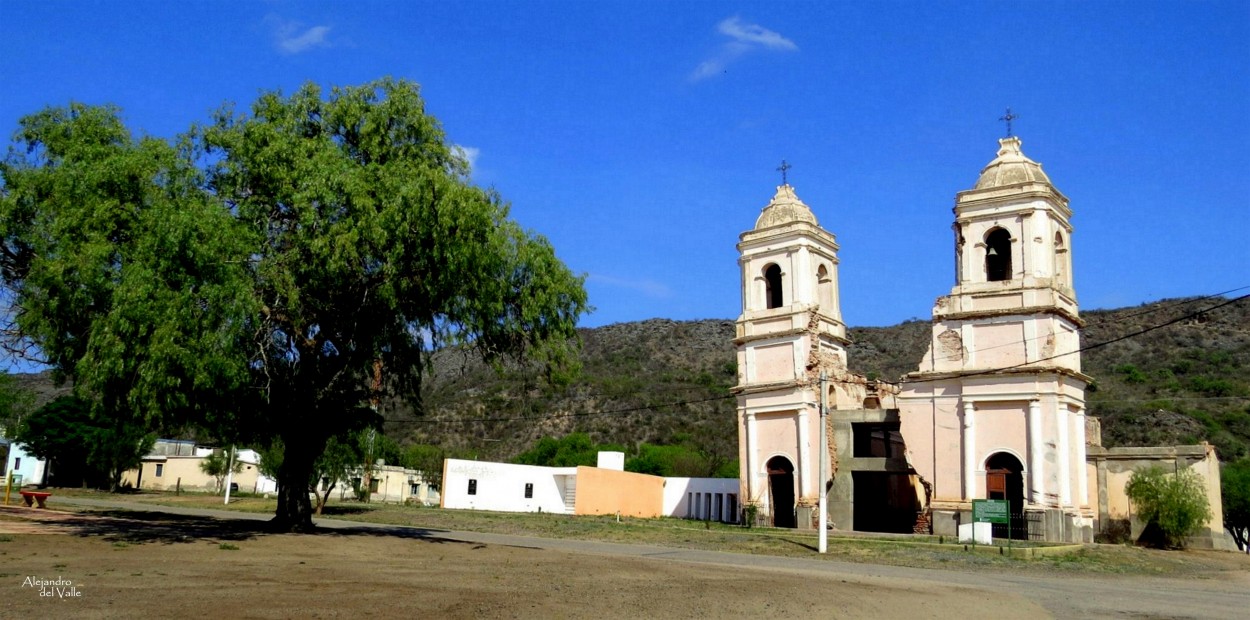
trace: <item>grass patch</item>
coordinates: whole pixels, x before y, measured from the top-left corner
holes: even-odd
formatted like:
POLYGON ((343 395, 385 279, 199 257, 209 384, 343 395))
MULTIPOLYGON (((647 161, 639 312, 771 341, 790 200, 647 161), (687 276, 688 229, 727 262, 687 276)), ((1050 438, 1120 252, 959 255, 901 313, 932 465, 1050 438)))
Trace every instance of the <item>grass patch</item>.
POLYGON ((240 549, 237 545, 232 544, 228 543, 221 543, 217 546, 219 550, 232 551, 236 551, 240 549))
MULTIPOLYGON (((964 551, 964 545, 952 542, 950 537, 832 532, 827 554, 816 554, 817 532, 768 528, 744 528, 740 526, 671 518, 648 519, 608 516, 579 516, 545 513, 506 513, 445 509, 424 506, 349 502, 332 502, 323 518, 417 528, 433 532, 456 531, 650 545, 654 546, 876 564, 978 571, 1052 572, 1142 575, 1193 575, 1225 569, 1200 554, 1149 550, 1115 545, 1091 545, 1065 555, 1031 558, 964 551)), ((142 492, 121 496, 96 492, 80 492, 82 497, 149 504, 247 512, 273 512, 277 502, 260 497, 246 497, 223 507, 221 496, 185 493, 179 497, 171 493, 142 492)), ((1050 546, 1044 544, 1014 541, 1013 546, 1050 546)), ((238 550, 234 545, 221 542, 221 550, 238 550)))

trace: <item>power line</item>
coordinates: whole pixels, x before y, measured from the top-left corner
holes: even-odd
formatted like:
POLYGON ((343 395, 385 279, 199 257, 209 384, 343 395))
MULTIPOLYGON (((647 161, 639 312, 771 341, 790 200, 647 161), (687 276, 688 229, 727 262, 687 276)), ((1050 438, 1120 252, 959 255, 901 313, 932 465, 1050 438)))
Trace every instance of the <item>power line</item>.
POLYGON ((1172 401, 1208 401, 1231 400, 1243 400, 1250 401, 1250 396, 1234 396, 1212 397, 1195 396, 1191 397, 1183 396, 1161 396, 1154 398, 1130 399, 1089 399, 1101 404, 1115 403, 1151 402, 1172 401))
MULTIPOLYGON (((620 415, 648 411, 660 413, 662 409, 736 398, 732 393, 706 398, 609 410, 559 413, 555 413, 539 416, 521 416, 482 418, 392 420, 391 423, 425 424, 445 424, 529 421, 533 422, 567 418, 574 418, 607 415, 620 415)), ((978 376, 1006 371, 1081 353, 1142 335, 1250 298, 1247 294, 1201 310, 1106 341, 1087 345, 1077 350, 1011 366, 956 374, 940 378, 915 380, 907 383, 920 383, 978 376)), ((1177 397, 1170 400, 1248 399, 1245 397, 1177 397)), ((1229 291, 1180 303, 1187 303, 1222 296, 1229 291)), ((1156 400, 1168 400, 1169 398, 1141 399, 1141 403, 1156 400)), ((881 382, 898 387, 899 382, 881 382)), ((1103 403, 1114 402, 1136 402, 1135 401, 1098 401, 1103 403)), ((1242 290, 1248 287, 1238 287, 1232 291, 1242 290)))
MULTIPOLYGON (((1250 298, 1250 293, 1195 312, 1109 340, 1088 345, 1077 350, 1001 368, 995 368, 963 373, 957 373, 939 378, 919 379, 907 383, 921 383, 994 374, 1019 368, 1028 367, 1043 362, 1054 360, 1066 356, 1078 354, 1142 335, 1183 321, 1198 317, 1215 310, 1250 298)), ((891 385, 900 385, 899 383, 885 382, 891 385)))
POLYGON ((732 394, 728 394, 706 398, 643 406, 609 410, 581 412, 556 413, 539 416, 523 416, 488 418, 429 419, 411 420, 397 420, 391 421, 414 424, 463 423, 505 422, 514 421, 541 421, 554 419, 626 414, 644 411, 658 411, 659 409, 724 400, 736 397, 732 394))
MULTIPOLYGON (((1191 299, 1182 300, 1171 303, 1158 305, 1153 308, 1137 313, 1115 317, 1115 322, 1121 322, 1125 320, 1154 313, 1175 307, 1199 302, 1218 297, 1222 297, 1229 293, 1250 288, 1250 286, 1242 286, 1228 291, 1191 299)), ((975 350, 979 352, 989 351, 997 349, 1022 345, 1052 337, 1054 334, 1043 334, 1030 338, 1024 338, 1020 340, 987 347, 979 347, 975 350)), ((1102 327, 1110 323, 1110 318, 1094 324, 1086 324, 1085 329, 1092 327, 1102 327)))
MULTIPOLYGON (((1172 303, 1163 303, 1155 304, 1154 307, 1137 313, 1116 317, 1117 321, 1133 318, 1150 314, 1181 305, 1195 303, 1218 297, 1223 297, 1229 294, 1250 288, 1250 284, 1225 291, 1200 297, 1173 301, 1172 303)), ((1097 325, 1101 326, 1101 322, 1097 325)))

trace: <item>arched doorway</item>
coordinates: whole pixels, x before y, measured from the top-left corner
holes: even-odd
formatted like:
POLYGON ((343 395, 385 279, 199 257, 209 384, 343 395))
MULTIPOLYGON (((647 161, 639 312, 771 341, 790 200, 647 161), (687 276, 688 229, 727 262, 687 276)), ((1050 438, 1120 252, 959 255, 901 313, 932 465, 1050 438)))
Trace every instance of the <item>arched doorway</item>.
MULTIPOLYGON (((1027 524, 1023 512, 1024 502, 1023 465, 1014 455, 1004 452, 998 452, 991 455, 986 462, 986 499, 1008 500, 1011 520, 1009 537, 1017 539, 1028 539, 1027 524)), ((992 535, 998 538, 1007 538, 1009 527, 1005 524, 994 524, 992 535)))
POLYGON ((775 456, 768 461, 766 465, 769 477, 769 487, 771 502, 771 511, 774 527, 796 528, 797 524, 795 515, 794 466, 788 459, 782 456, 775 456))

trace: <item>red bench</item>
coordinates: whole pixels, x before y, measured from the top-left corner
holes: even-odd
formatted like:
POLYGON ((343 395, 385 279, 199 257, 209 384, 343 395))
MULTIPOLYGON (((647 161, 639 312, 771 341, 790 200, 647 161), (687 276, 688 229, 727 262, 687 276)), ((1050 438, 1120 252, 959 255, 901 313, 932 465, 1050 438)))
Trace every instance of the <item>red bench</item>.
POLYGON ((19 491, 24 503, 28 507, 32 507, 36 501, 40 509, 46 508, 46 499, 51 496, 51 492, 19 491))

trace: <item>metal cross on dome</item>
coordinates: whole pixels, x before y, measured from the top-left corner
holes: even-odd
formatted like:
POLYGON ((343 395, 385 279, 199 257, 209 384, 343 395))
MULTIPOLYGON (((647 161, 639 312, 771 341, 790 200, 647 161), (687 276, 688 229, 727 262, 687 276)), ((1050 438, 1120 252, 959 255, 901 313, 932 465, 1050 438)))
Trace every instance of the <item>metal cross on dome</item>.
POLYGON ((787 174, 788 170, 793 166, 790 165, 783 159, 780 166, 775 169, 782 173, 783 181, 783 185, 788 185, 787 174))
POLYGON ((1012 113, 1011 108, 1008 107, 1005 115, 998 120, 1006 122, 1006 137, 1008 138, 1012 137, 1012 121, 1019 118, 1019 116, 1012 113))

